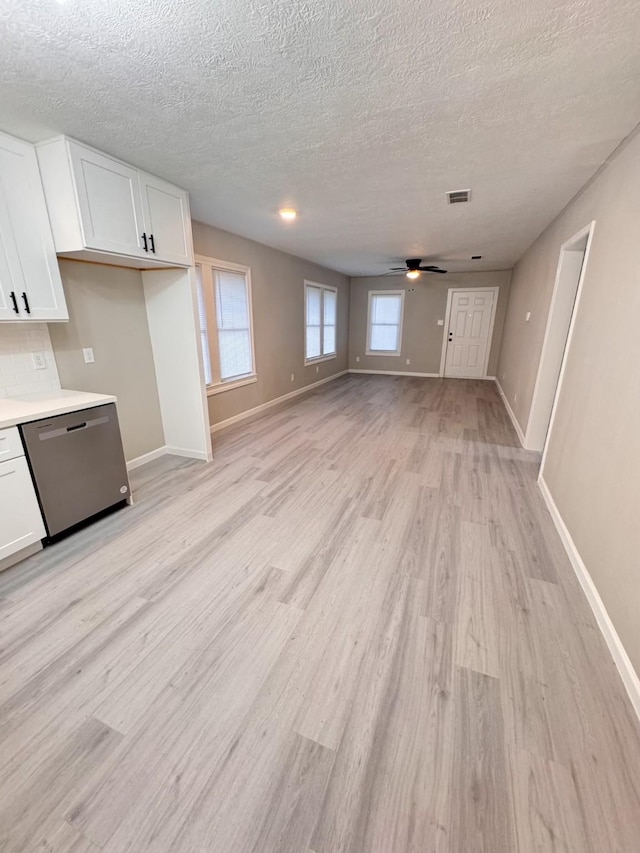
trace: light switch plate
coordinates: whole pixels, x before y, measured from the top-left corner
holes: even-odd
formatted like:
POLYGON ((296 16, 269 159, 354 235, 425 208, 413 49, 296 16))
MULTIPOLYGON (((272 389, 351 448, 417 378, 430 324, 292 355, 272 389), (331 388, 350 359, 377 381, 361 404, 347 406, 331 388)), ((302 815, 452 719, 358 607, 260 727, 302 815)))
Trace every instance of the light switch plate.
POLYGON ((437 325, 439 326, 443 326, 444 324, 444 320, 442 319, 438 319, 437 321, 437 325))
POLYGON ((85 363, 89 364, 91 363, 95 363, 95 359, 93 349, 89 347, 90 348, 83 348, 83 355, 85 363))

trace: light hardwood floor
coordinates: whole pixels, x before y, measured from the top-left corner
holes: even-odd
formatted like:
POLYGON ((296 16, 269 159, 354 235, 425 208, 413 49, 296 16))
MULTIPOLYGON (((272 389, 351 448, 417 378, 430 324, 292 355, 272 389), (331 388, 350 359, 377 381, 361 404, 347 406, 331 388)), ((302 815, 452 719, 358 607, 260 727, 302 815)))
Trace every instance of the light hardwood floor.
POLYGON ((3 851, 209 853, 636 853, 640 850, 640 740, 638 723, 536 487, 538 457, 521 450, 493 384, 473 381, 358 376, 341 379, 281 411, 216 436, 213 465, 166 457, 133 473, 137 503, 0 575, 1 672, 0 689, 0 835, 3 851))

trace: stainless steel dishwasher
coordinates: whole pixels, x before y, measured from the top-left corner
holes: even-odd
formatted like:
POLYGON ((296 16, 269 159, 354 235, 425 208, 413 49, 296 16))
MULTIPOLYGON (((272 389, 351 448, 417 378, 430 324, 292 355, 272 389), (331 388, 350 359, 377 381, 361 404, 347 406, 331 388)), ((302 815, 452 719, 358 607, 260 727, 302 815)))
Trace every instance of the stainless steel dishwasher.
POLYGON ((49 539, 73 526, 115 505, 123 503, 129 496, 129 485, 115 403, 99 406, 24 424, 19 426, 49 539))

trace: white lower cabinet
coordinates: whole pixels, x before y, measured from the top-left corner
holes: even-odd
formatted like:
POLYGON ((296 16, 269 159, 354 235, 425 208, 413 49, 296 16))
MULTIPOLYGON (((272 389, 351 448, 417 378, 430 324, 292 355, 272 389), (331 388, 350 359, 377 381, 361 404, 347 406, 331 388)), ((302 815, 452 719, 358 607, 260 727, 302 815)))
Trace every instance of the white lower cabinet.
POLYGON ((25 456, 20 456, 11 460, 0 463, 0 560, 5 558, 42 539, 46 534, 39 506, 25 456))

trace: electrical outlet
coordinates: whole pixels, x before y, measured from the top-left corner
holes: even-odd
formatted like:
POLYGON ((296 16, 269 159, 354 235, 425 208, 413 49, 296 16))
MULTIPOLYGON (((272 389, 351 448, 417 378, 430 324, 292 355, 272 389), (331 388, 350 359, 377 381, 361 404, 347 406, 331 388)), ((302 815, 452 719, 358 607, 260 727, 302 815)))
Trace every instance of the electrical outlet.
POLYGON ((444 320, 442 319, 438 319, 437 321, 437 325, 439 326, 443 326, 444 324, 444 320))
POLYGON ((33 366, 35 370, 46 369, 47 366, 45 354, 41 352, 33 352, 32 355, 33 366))
POLYGON ((356 362, 360 362, 360 356, 356 356, 355 360, 356 362))
POLYGON ((316 373, 319 373, 319 365, 316 365, 316 373))
POLYGON ((292 382, 296 381, 295 380, 295 374, 293 373, 291 373, 290 380, 292 382))
POLYGON ((95 363, 95 359, 93 350, 90 346, 89 348, 83 348, 83 355, 85 363, 89 364, 91 363, 95 363))
POLYGON ((410 358, 407 358, 406 361, 406 365, 410 365, 411 363, 411 362, 410 358))
POLYGON ((514 405, 517 401, 517 395, 518 397, 517 393, 514 393, 514 405))

